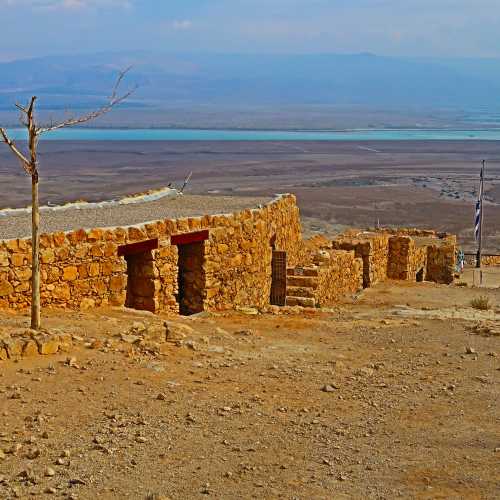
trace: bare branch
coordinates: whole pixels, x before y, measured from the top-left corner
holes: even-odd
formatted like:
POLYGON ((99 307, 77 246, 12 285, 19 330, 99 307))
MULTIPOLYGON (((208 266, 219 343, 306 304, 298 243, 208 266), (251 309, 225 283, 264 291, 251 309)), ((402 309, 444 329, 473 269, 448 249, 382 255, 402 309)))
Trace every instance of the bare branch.
POLYGON ((28 111, 27 108, 24 107, 18 103, 15 103, 15 105, 22 113, 27 114, 28 111))
POLYGON ((31 175, 31 170, 29 166, 30 164, 29 160, 25 157, 17 147, 15 143, 9 138, 4 128, 0 128, 0 134, 2 137, 4 142, 10 147, 11 151, 15 154, 21 162, 23 168, 27 173, 31 175))
POLYGON ((47 132, 49 132, 63 128, 77 125, 88 122, 111 111, 114 107, 125 100, 137 90, 138 86, 136 85, 130 90, 124 94, 118 96, 118 89, 123 79, 131 68, 131 66, 123 71, 121 71, 113 88, 112 93, 107 104, 98 109, 80 117, 73 118, 54 124, 43 127, 37 128, 36 133, 37 136, 47 132))

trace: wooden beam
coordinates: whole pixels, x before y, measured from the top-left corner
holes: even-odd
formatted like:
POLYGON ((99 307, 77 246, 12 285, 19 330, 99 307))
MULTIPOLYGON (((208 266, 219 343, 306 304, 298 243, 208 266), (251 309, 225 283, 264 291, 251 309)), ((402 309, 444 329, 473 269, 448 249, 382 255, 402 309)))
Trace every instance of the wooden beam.
POLYGON ((136 254, 145 252, 153 250, 158 248, 158 239, 157 238, 129 244, 123 245, 118 247, 118 256, 122 256, 136 254))
POLYGON ((209 230, 203 230, 195 232, 182 234, 171 236, 171 245, 181 245, 195 243, 204 241, 209 238, 209 230))

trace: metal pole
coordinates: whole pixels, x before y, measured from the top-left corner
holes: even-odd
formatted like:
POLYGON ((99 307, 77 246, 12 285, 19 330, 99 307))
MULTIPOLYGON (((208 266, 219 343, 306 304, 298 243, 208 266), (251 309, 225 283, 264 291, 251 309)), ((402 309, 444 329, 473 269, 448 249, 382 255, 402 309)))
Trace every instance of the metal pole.
POLYGON ((484 212, 483 205, 484 187, 485 161, 486 160, 482 160, 482 170, 480 188, 480 218, 479 237, 478 246, 476 268, 481 269, 482 248, 483 232, 483 220, 484 212))

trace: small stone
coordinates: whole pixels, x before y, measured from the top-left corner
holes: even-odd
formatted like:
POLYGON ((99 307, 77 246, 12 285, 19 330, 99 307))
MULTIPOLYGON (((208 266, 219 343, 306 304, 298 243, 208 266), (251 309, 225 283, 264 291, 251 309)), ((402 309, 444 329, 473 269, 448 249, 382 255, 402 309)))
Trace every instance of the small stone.
POLYGON ((14 455, 18 455, 17 454, 22 447, 23 446, 19 443, 16 443, 6 450, 5 449, 5 453, 14 455))
POLYGON ((56 473, 55 470, 50 467, 47 467, 44 472, 45 476, 49 477, 53 477, 56 473))
POLYGON ((122 334, 121 336, 121 340, 129 344, 132 344, 140 342, 142 339, 142 337, 136 335, 132 335, 122 334))
POLYGON ((26 456, 28 459, 33 460, 39 457, 41 453, 40 449, 36 448, 33 448, 27 452, 26 456))
POLYGON ((56 494, 57 492, 56 488, 52 487, 47 487, 46 489, 45 487, 44 493, 49 494, 56 494))
POLYGON ((159 393, 156 398, 157 400, 161 400, 162 401, 166 400, 166 395, 163 393, 159 393))
POLYGON ((195 351, 198 349, 197 346, 196 342, 192 340, 188 340, 184 342, 184 345, 190 349, 195 351))
POLYGON ((66 364, 69 366, 76 366, 76 358, 73 356, 69 357, 71 358, 66 358, 66 364))
POLYGON ((473 347, 467 346, 465 350, 466 354, 475 354, 477 353, 475 349, 473 347))
POLYGON ((136 438, 136 442, 141 443, 146 443, 147 441, 148 440, 144 437, 142 436, 137 436, 136 438))
POLYGON ((330 384, 327 384, 323 386, 321 390, 328 393, 335 392, 338 387, 335 386, 330 384))

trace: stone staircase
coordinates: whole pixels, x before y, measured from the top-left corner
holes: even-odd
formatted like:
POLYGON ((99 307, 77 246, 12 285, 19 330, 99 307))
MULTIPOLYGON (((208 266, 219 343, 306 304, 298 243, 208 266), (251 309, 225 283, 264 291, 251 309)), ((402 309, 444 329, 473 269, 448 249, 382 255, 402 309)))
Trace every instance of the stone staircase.
POLYGON ((295 268, 287 268, 286 306, 316 307, 316 301, 314 292, 318 285, 318 270, 314 267, 299 267, 295 268))

